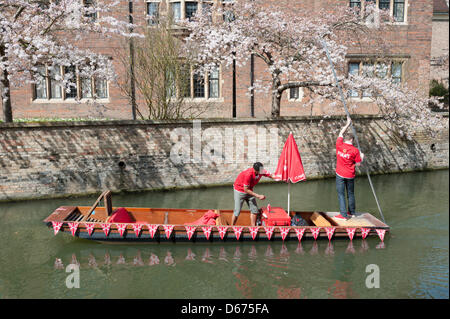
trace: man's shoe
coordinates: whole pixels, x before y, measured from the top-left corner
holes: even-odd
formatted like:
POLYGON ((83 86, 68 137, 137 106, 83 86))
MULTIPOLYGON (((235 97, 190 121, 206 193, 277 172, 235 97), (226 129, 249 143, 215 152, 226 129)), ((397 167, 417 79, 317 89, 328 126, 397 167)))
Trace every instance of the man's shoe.
POLYGON ((342 220, 346 220, 349 219, 343 216, 341 215, 343 214, 339 214, 335 216, 335 218, 344 219, 342 220))

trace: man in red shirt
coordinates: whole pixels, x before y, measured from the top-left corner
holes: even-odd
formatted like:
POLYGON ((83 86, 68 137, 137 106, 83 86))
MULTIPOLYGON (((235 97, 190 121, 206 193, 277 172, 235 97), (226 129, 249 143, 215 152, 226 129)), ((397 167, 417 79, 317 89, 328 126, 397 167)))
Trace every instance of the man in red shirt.
POLYGON ((234 188, 234 196, 235 206, 231 224, 235 225, 236 222, 242 208, 244 201, 246 202, 250 209, 251 213, 251 225, 256 226, 257 213, 259 213, 258 208, 256 202, 256 198, 264 200, 266 196, 253 192, 254 186, 259 182, 262 176, 273 178, 273 175, 264 170, 263 164, 259 162, 255 162, 252 167, 241 172, 236 179, 233 186, 234 188))
POLYGON ((346 125, 341 130, 336 142, 336 156, 337 160, 336 165, 336 186, 338 197, 340 213, 337 217, 346 219, 352 217, 347 215, 347 211, 351 216, 355 214, 354 177, 355 179, 355 165, 360 165, 364 157, 364 154, 359 152, 357 148, 353 146, 353 134, 346 131, 351 124, 351 120, 348 116, 346 125), (348 203, 348 210, 347 207, 345 197, 347 197, 348 203))

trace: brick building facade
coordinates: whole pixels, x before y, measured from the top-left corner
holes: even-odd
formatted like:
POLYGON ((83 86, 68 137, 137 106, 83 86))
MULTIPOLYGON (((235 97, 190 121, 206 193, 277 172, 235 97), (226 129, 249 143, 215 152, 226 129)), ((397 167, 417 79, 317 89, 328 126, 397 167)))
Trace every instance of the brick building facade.
MULTIPOLYGON (((14 118, 54 117, 63 118, 90 118, 131 119, 132 113, 129 100, 114 82, 104 83, 95 79, 88 79, 84 84, 91 91, 102 97, 94 101, 84 97, 82 88, 83 82, 79 81, 80 88, 69 93, 54 93, 59 89, 52 86, 51 81, 47 82, 43 92, 39 92, 31 85, 12 88, 12 105, 14 118), (82 100, 77 101, 76 96, 82 100)), ((387 9, 396 18, 395 31, 385 36, 391 44, 394 50, 389 54, 392 58, 392 74, 400 81, 407 82, 409 86, 420 88, 427 94, 430 74, 430 62, 432 31, 433 0, 369 0, 376 3, 379 7, 387 9)), ((255 79, 263 78, 264 64, 255 57, 254 64, 248 63, 244 66, 235 68, 235 85, 232 70, 223 68, 215 75, 214 82, 205 81, 204 96, 192 96, 187 102, 206 107, 202 118, 244 118, 249 117, 264 118, 270 116, 271 98, 268 94, 256 93, 253 102, 248 92, 251 81, 251 69, 255 79)), ((134 0, 133 5, 133 13, 134 23, 147 24, 147 15, 165 15, 169 10, 177 17, 183 18, 190 15, 198 8, 209 5, 219 5, 224 0, 202 1, 172 0, 134 0)), ((281 104, 281 116, 317 115, 335 112, 325 105, 317 105, 312 109, 303 107, 303 93, 302 89, 284 92, 281 104)), ((301 10, 305 7, 317 9, 325 8, 329 9, 338 6, 363 6, 368 0, 310 0, 294 1, 278 0, 279 7, 288 10, 301 10)), ((127 44, 118 39, 105 39, 97 37, 92 37, 83 42, 82 46, 111 56, 119 74, 124 70, 116 57, 118 50, 128 50, 127 44)), ((362 52, 357 48, 350 48, 347 58, 349 71, 359 70, 363 62, 368 60, 373 52, 362 52)), ((353 98, 353 102, 359 105, 358 113, 369 114, 376 114, 376 108, 362 96, 353 98)), ((128 20, 129 1, 120 1, 115 14, 124 20, 128 20)), ((140 106, 140 111, 146 116, 145 107, 140 106)))
POLYGON ((434 0, 433 13, 433 19, 432 26, 433 30, 432 35, 431 60, 430 80, 434 79, 442 81, 448 88, 449 82, 449 70, 441 65, 437 60, 443 56, 449 54, 449 4, 448 0, 434 0))

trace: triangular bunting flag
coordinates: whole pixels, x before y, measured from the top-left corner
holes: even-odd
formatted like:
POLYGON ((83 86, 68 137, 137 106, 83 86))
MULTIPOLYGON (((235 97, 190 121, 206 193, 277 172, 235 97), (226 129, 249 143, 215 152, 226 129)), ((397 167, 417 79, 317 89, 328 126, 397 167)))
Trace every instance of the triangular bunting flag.
POLYGON ((329 241, 330 241, 335 231, 335 228, 333 227, 327 227, 325 228, 329 241))
POLYGON ((283 241, 284 241, 286 237, 290 230, 290 227, 279 227, 279 228, 281 235, 283 241))
POLYGON ((212 227, 213 226, 203 226, 202 229, 207 239, 208 241, 211 233, 212 227))
POLYGON ((149 234, 151 235, 151 239, 152 237, 153 239, 156 232, 158 229, 159 225, 151 224, 147 224, 148 230, 149 228, 149 234))
POLYGON ((95 225, 94 223, 84 223, 85 226, 88 232, 88 233, 90 237, 94 229, 95 225))
POLYGON ((268 226, 264 227, 264 229, 266 233, 268 240, 270 240, 274 230, 274 226, 268 226))
POLYGON ((133 224, 132 223, 133 230, 135 233, 136 237, 139 237, 140 232, 143 226, 143 224, 137 223, 133 224))
POLYGON ((300 242, 303 236, 306 229, 304 228, 295 228, 295 231, 299 242, 300 242))
POLYGON ((169 239, 173 230, 174 226, 175 225, 163 225, 166 235, 166 238, 169 239))
POLYGON ((254 240, 258 232, 259 228, 258 226, 252 226, 247 228, 249 229, 249 230, 251 234, 253 240, 254 240))
POLYGON ((370 228, 361 228, 361 231, 362 239, 365 239, 368 235, 370 232, 370 228))
POLYGON ((219 232, 220 237, 223 241, 224 236, 226 233, 229 226, 216 226, 219 232))
POLYGON ((320 232, 321 227, 320 229, 320 227, 315 227, 317 228, 310 228, 311 231, 315 240, 316 240, 320 232))
POLYGON ((54 229, 54 235, 56 235, 59 231, 62 226, 63 223, 61 222, 56 222, 52 221, 53 231, 54 229))
POLYGON ((78 223, 76 222, 72 222, 74 223, 68 223, 70 230, 72 234, 72 236, 75 236, 76 231, 78 227, 78 223))
POLYGON ((111 225, 110 223, 105 223, 101 224, 102 229, 104 232, 106 236, 108 236, 111 225))
POLYGON ((127 226, 127 224, 121 223, 117 223, 115 224, 118 230, 120 235, 123 236, 124 233, 127 226))
POLYGON ((191 240, 191 238, 195 231, 196 227, 197 226, 185 226, 186 232, 188 236, 188 239, 191 240))
POLYGON ((239 240, 240 236, 242 232, 243 227, 241 226, 234 226, 232 227, 233 229, 237 240, 239 240))
POLYGON ((378 235, 382 242, 383 240, 384 242, 384 238, 386 230, 384 229, 376 229, 376 231, 378 235))
POLYGON ((346 228, 347 233, 351 241, 353 239, 355 232, 356 228, 346 228))

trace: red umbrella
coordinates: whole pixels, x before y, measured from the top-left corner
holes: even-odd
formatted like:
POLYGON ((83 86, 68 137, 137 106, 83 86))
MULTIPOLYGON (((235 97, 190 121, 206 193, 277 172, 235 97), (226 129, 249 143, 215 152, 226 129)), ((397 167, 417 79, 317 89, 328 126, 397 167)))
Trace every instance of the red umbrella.
POLYGON ((277 168, 274 174, 274 179, 278 181, 286 181, 288 184, 288 214, 290 207, 290 183, 296 183, 300 181, 306 180, 306 178, 297 144, 296 143, 292 133, 290 133, 286 141, 284 146, 280 157, 278 163, 277 168))

